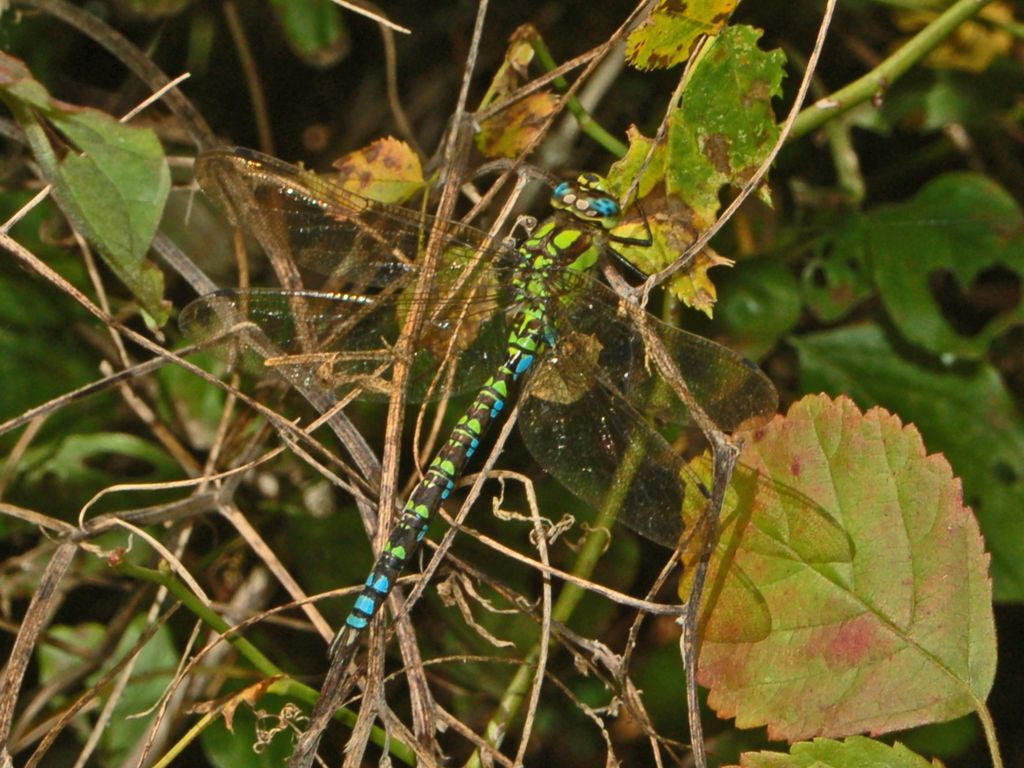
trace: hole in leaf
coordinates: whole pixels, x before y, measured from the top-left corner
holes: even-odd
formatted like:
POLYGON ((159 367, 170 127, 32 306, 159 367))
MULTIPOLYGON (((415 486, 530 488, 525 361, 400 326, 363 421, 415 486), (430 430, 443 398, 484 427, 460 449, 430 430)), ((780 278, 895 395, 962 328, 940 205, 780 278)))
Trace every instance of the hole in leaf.
POLYGON ((1017 483, 1019 479, 1019 473, 1009 464, 1001 460, 994 463, 992 470, 997 480, 1006 485, 1013 485, 1017 483))
POLYGON ((947 270, 936 270, 929 275, 930 290, 946 319, 956 332, 966 337, 973 337, 980 333, 993 318, 1019 304, 1021 299, 1021 289, 1019 276, 1001 265, 979 272, 969 288, 965 292, 953 273, 947 270))
POLYGON ((826 270, 822 264, 815 264, 808 269, 808 273, 811 284, 816 288, 823 289, 827 287, 828 281, 826 270))

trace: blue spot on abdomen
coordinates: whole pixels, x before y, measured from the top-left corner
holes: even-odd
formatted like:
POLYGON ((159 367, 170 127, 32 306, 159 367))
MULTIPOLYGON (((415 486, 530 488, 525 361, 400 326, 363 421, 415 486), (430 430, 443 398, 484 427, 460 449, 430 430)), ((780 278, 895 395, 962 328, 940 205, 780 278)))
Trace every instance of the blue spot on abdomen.
POLYGON ((518 362, 514 373, 516 377, 518 377, 530 368, 534 361, 534 356, 530 355, 523 355, 518 362))
POLYGON ((361 611, 363 614, 372 615, 375 609, 375 605, 372 599, 364 595, 360 595, 355 604, 355 610, 361 611))

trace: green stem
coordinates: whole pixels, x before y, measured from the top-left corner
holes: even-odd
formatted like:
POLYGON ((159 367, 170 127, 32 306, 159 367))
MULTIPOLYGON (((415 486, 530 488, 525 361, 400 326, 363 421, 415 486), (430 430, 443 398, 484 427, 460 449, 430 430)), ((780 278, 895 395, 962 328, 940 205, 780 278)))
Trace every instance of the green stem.
POLYGON ((820 107, 821 101, 803 110, 794 122, 787 140, 792 141, 818 128, 827 121, 874 97, 884 93, 900 77, 951 35, 958 26, 981 11, 992 0, 959 0, 870 72, 827 97, 824 101, 830 106, 820 107))
MULTIPOLYGON (((566 104, 567 108, 573 114, 580 126, 581 130, 610 152, 621 158, 626 154, 628 147, 596 122, 575 95, 570 95, 566 104)), ((531 37, 531 46, 537 56, 539 63, 549 72, 554 70, 557 65, 549 50, 541 37, 538 35, 531 37)), ((569 87, 569 83, 565 78, 560 76, 554 80, 553 84, 558 92, 565 93, 569 87)))
POLYGON ((989 748, 992 761, 993 768, 1003 768, 1004 764, 1000 750, 994 723, 991 717, 991 714, 983 701, 976 710, 983 727, 986 742, 989 748))
MULTIPOLYGON (((163 587, 206 625, 223 636, 255 669, 266 676, 282 678, 267 688, 267 692, 296 699, 313 706, 318 698, 317 690, 293 680, 211 608, 206 605, 183 583, 168 570, 146 568, 127 562, 122 562, 113 567, 120 574, 136 580, 152 583, 163 587)), ((414 765, 416 761, 415 753, 408 745, 391 737, 381 728, 374 727, 371 738, 375 744, 386 750, 395 758, 408 765, 414 765)), ((205 718, 184 737, 186 743, 177 745, 174 750, 178 751, 200 735, 201 731, 214 722, 216 718, 205 718)), ((334 718, 351 727, 356 722, 356 714, 349 709, 339 709, 334 718)))

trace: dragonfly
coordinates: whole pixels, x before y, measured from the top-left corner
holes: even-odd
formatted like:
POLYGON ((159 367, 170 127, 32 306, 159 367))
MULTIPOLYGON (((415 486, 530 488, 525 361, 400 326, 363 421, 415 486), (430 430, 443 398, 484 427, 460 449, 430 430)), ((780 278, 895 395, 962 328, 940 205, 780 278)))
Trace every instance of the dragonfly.
MULTIPOLYGON (((422 315, 419 330, 404 358, 408 399, 422 401, 458 393, 476 393, 410 494, 347 619, 332 643, 332 664, 349 665, 363 632, 378 612, 491 427, 501 418, 518 389, 518 426, 526 446, 543 468, 581 499, 598 509, 612 496, 619 500, 618 520, 641 535, 668 548, 677 548, 684 533, 683 500, 708 497, 708 487, 654 425, 686 420, 686 405, 669 396, 636 324, 617 293, 599 279, 599 265, 615 257, 615 228, 624 213, 602 177, 587 172, 553 187, 550 215, 519 242, 498 240, 473 227, 366 198, 300 168, 248 149, 207 151, 196 159, 196 179, 210 198, 268 250, 282 255, 323 282, 314 290, 293 283, 285 289, 226 289, 195 300, 180 313, 179 326, 192 341, 228 345, 233 353, 292 381, 332 387, 338 396, 386 397, 394 386, 390 378, 401 355, 397 342, 411 311, 422 315), (421 258, 429 238, 440 238, 431 281, 424 286, 421 258)), ((763 424, 777 412, 776 388, 756 365, 727 347, 646 316, 647 327, 673 359, 694 400, 719 429, 729 433, 763 424)), ((821 557, 827 561, 836 550, 835 534, 824 532, 821 557)))

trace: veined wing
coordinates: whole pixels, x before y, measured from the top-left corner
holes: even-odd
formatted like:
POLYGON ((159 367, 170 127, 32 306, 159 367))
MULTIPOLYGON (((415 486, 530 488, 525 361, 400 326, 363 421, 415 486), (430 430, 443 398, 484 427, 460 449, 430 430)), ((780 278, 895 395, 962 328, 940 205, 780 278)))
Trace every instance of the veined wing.
MULTIPOLYGON (((596 340, 600 353, 598 369, 603 380, 629 400, 642 412, 668 423, 687 422, 687 409, 666 387, 634 321, 626 310, 622 299, 609 288, 586 275, 562 276, 561 281, 571 280, 572 284, 561 289, 573 298, 555 307, 552 316, 556 339, 589 338, 596 340)), ((694 399, 721 430, 728 432, 753 428, 768 421, 777 412, 778 396, 773 384, 755 364, 736 352, 710 340, 668 325, 646 313, 645 320, 651 334, 656 336, 675 363, 694 399)))
MULTIPOLYGON (((604 286, 588 285, 572 305, 552 308, 555 329, 553 349, 530 378, 518 418, 525 443, 544 468, 578 496, 598 510, 610 503, 618 509, 618 520, 655 543, 699 553, 702 535, 718 535, 700 524, 711 484, 710 464, 695 472, 648 421, 653 409, 655 417, 677 422, 685 409, 657 374, 655 364, 645 354, 644 341, 628 317, 617 312, 619 298, 604 286), (674 401, 677 414, 669 414, 668 405, 674 401)), ((652 327, 677 363, 692 392, 709 416, 725 430, 755 425, 772 417, 777 395, 764 375, 739 355, 708 340, 651 320, 652 327)), ((748 485, 772 492, 773 503, 754 493, 753 509, 727 508, 725 523, 742 538, 746 523, 762 524, 760 505, 767 505, 780 556, 808 562, 843 562, 851 557, 849 541, 827 512, 803 497, 741 466, 736 474, 748 485)), ((755 587, 742 573, 724 569, 722 585, 732 607, 740 606, 746 617, 737 640, 750 640, 770 630, 771 620, 755 587)), ((730 633, 728 622, 716 624, 715 633, 730 633)))
POLYGON ((498 267, 513 268, 517 254, 499 240, 489 240, 485 232, 394 205, 376 202, 347 190, 314 173, 246 148, 205 152, 196 159, 195 176, 206 194, 239 226, 254 235, 272 259, 300 265, 329 278, 323 288, 385 288, 414 270, 432 232, 443 232, 442 251, 462 253, 461 257, 440 265, 454 273, 469 261, 481 259, 498 267))
MULTIPOLYGON (((609 498, 619 499, 620 521, 659 544, 675 548, 683 531, 682 505, 687 493, 707 497, 707 489, 668 442, 647 422, 645 415, 671 422, 685 421, 686 410, 659 375, 631 318, 619 308, 621 299, 611 290, 585 276, 574 276, 562 290, 568 301, 551 301, 552 347, 531 378, 520 421, 526 444, 546 469, 580 497, 599 509, 609 498)), ((757 367, 732 351, 713 342, 648 318, 648 322, 679 368, 694 398, 721 429, 729 431, 768 420, 775 413, 778 397, 772 384, 757 367)))
MULTIPOLYGON (((385 398, 391 394, 397 341, 407 315, 417 302, 414 287, 395 285, 393 291, 367 295, 360 294, 264 289, 227 289, 196 299, 181 312, 178 325, 189 339, 212 348, 222 357, 258 375, 277 374, 294 383, 304 383, 333 390, 339 397, 357 390, 361 398, 385 398)), ((499 310, 501 298, 491 286, 441 306, 430 296, 422 308, 424 319, 418 339, 412 341, 407 395, 414 401, 477 389, 505 356, 507 335, 505 313, 499 310)))

